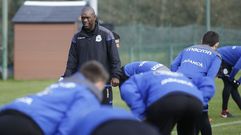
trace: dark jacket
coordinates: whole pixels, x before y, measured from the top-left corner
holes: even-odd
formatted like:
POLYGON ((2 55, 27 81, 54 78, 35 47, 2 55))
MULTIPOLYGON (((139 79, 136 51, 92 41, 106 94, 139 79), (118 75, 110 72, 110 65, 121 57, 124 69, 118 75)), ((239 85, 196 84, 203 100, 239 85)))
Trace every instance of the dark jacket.
POLYGON ((64 77, 69 76, 73 74, 86 62, 91 60, 95 60, 101 63, 109 73, 111 77, 114 77, 119 78, 120 74, 120 66, 121 64, 117 48, 115 44, 113 33, 109 30, 101 26, 97 23, 95 28, 92 32, 88 32, 83 28, 82 27, 81 31, 74 35, 69 52, 69 53, 66 70, 64 76, 64 77))

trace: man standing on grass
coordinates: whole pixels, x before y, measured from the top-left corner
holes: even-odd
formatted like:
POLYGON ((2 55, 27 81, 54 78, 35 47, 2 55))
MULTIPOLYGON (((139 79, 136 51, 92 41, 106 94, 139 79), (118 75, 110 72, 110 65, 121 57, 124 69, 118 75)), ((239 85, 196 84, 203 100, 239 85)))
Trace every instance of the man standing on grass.
POLYGON ((109 73, 111 77, 110 81, 107 84, 108 87, 104 90, 104 103, 107 104, 112 104, 112 92, 111 85, 113 86, 117 86, 119 85, 119 81, 120 69, 121 64, 117 48, 115 43, 115 39, 113 33, 107 29, 99 25, 97 18, 93 9, 94 8, 88 7, 84 7, 81 14, 81 19, 83 26, 81 30, 77 33, 73 37, 69 53, 66 70, 65 69, 64 77, 70 76, 70 75, 74 74, 77 70, 79 68, 85 63, 91 60, 95 60, 101 63, 109 73))
POLYGON ((224 118, 231 117, 232 117, 232 115, 228 110, 228 102, 230 95, 230 93, 233 99, 240 109, 241 109, 241 100, 240 95, 238 91, 238 87, 239 87, 241 80, 241 76, 237 81, 235 78, 236 75, 241 68, 241 47, 239 46, 225 46, 227 47, 222 47, 218 49, 218 52, 221 54, 222 58, 222 62, 218 77, 222 79, 224 84, 223 92, 222 97, 222 111, 220 115, 224 118))
POLYGON ((212 133, 211 127, 208 116, 208 104, 212 97, 214 96, 215 92, 215 87, 203 87, 201 86, 203 78, 204 78, 208 77, 211 82, 206 82, 211 84, 215 84, 215 78, 218 72, 219 68, 221 64, 221 57, 219 53, 215 51, 219 45, 219 36, 216 32, 210 31, 206 33, 205 33, 202 39, 202 44, 200 45, 195 45, 187 48, 182 51, 175 59, 171 65, 171 70, 175 72, 180 72, 182 73, 190 79, 191 79, 193 83, 197 86, 200 91, 202 92, 204 101, 203 112, 202 116, 199 121, 199 123, 197 126, 200 131, 201 131, 202 135, 211 135, 212 133))

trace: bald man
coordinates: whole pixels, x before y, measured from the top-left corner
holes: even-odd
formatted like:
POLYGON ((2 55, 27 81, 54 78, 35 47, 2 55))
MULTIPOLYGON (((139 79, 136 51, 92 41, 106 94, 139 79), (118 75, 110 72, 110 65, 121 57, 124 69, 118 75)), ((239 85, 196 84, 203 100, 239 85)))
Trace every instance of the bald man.
POLYGON ((111 86, 118 86, 119 84, 119 80, 121 72, 120 67, 121 64, 117 48, 115 43, 115 39, 113 33, 109 30, 99 25, 97 18, 93 9, 93 8, 89 7, 85 7, 82 11, 81 16, 81 21, 83 25, 80 31, 75 34, 72 40, 69 52, 66 70, 65 69, 64 77, 70 76, 70 75, 74 74, 77 70, 79 68, 86 62, 91 60, 95 60, 101 63, 109 73, 111 77, 104 92, 104 103, 107 104, 112 104, 112 90, 111 86))

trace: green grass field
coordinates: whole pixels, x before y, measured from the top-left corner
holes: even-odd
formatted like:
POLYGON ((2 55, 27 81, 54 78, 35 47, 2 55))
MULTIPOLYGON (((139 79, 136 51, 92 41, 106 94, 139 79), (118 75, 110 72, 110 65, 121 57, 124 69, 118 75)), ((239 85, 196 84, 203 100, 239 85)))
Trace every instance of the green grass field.
MULTIPOLYGON (((221 96, 223 84, 220 80, 217 80, 216 83, 217 88, 215 97, 212 100, 210 104, 210 108, 209 112, 211 119, 212 117, 213 134, 216 135, 241 135, 241 112, 231 98, 229 105, 229 109, 230 111, 235 117, 226 119, 220 118, 219 114, 221 109, 221 96)), ((55 81, 51 80, 39 81, 18 81, 11 80, 7 81, 0 81, 0 93, 1 97, 0 100, 0 104, 2 105, 18 97, 33 93, 40 91, 55 81)), ((125 104, 120 98, 119 94, 118 89, 114 89, 114 105, 122 107, 127 108, 125 104)), ((239 91, 241 90, 240 88, 239 91)))

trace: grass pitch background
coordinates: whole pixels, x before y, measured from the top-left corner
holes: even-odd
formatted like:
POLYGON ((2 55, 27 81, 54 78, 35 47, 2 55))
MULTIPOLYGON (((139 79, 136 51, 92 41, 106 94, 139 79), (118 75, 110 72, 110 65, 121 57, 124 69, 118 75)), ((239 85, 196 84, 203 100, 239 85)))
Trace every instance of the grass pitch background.
MULTIPOLYGON (((241 112, 237 106, 230 97, 229 108, 230 112, 236 117, 230 118, 225 118, 227 119, 222 118, 219 116, 221 109, 221 101, 222 91, 223 85, 221 80, 217 79, 216 82, 216 93, 213 99, 211 100, 209 110, 209 114, 212 119, 213 130, 213 134, 216 135, 241 135, 241 112), (232 123, 232 122, 238 122, 233 124, 232 123), (231 121, 231 124, 227 124, 230 123, 231 121)), ((50 84, 56 82, 53 80, 29 81, 18 81, 10 80, 8 81, 0 81, 0 105, 7 103, 16 98, 19 97, 34 93, 42 90, 50 84)), ((114 105, 122 107, 127 108, 127 107, 124 102, 120 99, 119 91, 117 88, 113 89, 114 93, 114 105)), ((239 93, 241 93, 241 88, 239 88, 239 93)))

